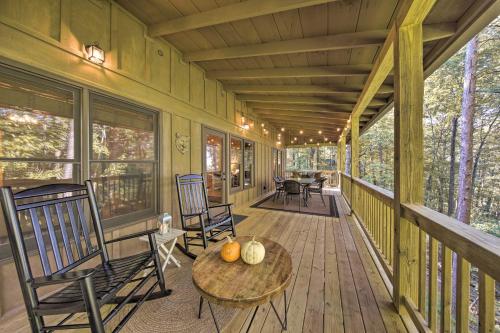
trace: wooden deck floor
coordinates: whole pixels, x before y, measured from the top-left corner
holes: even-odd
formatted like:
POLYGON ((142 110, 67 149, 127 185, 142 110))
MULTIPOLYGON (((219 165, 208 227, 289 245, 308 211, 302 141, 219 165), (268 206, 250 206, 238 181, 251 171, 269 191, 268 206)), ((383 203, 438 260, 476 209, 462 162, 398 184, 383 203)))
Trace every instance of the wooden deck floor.
MULTIPOLYGON (((270 238, 282 244, 291 253, 293 261, 293 275, 292 282, 287 291, 289 306, 288 319, 288 332, 407 332, 391 301, 390 296, 363 241, 360 231, 350 216, 345 215, 346 209, 339 197, 335 195, 340 214, 340 218, 307 215, 250 208, 241 209, 238 213, 248 215, 248 220, 238 226, 239 235, 256 234, 270 238)), ((267 305, 259 308, 250 332, 280 332, 281 328, 271 308, 267 305)), ((224 329, 224 332, 245 332, 253 310, 241 310, 224 329)), ((278 303, 278 312, 283 313, 283 298, 278 303)))

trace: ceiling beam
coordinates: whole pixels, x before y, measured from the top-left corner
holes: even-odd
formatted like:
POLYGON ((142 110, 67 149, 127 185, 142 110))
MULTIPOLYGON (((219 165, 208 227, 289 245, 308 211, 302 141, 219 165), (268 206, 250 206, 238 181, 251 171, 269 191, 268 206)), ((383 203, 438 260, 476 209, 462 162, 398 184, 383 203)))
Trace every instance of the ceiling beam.
MULTIPOLYGON (((266 117, 270 115, 298 117, 311 118, 326 119, 341 120, 345 120, 349 119, 349 115, 345 113, 325 113, 305 111, 303 112, 294 111, 276 110, 267 110, 253 109, 253 112, 261 116, 262 117, 266 117)), ((359 119, 365 121, 371 120, 369 117, 364 116, 359 119)))
POLYGON ((226 80, 245 79, 261 79, 284 78, 310 78, 314 77, 321 78, 343 76, 365 76, 369 75, 372 69, 372 64, 357 64, 355 65, 342 65, 326 66, 304 67, 271 68, 263 69, 224 70, 214 70, 206 72, 206 77, 210 79, 226 80))
MULTIPOLYGON (((277 95, 263 95, 239 94, 235 96, 241 101, 252 102, 268 102, 281 103, 298 104, 302 104, 335 105, 341 105, 353 107, 357 100, 357 98, 345 98, 339 99, 323 97, 307 96, 299 96, 277 95)), ((372 99, 369 104, 369 106, 379 107, 385 105, 387 102, 383 99, 372 99)))
MULTIPOLYGON (((246 104, 248 108, 257 109, 282 110, 308 111, 323 112, 343 112, 349 115, 352 110, 352 108, 339 105, 331 108, 327 106, 315 105, 305 105, 283 104, 277 103, 255 102, 247 102, 246 104)), ((367 109, 365 113, 367 115, 376 114, 378 110, 374 109, 367 109)))
POLYGON ((260 114, 263 119, 284 119, 300 121, 302 120, 320 123, 328 121, 336 122, 340 122, 344 123, 347 122, 347 119, 328 117, 323 116, 307 115, 282 114, 275 114, 269 113, 271 114, 260 114))
POLYGON ((291 120, 279 117, 266 117, 267 121, 276 123, 285 128, 289 125, 305 126, 308 125, 316 127, 318 129, 331 129, 331 127, 341 127, 345 125, 346 121, 327 122, 319 120, 318 121, 314 120, 311 121, 307 120, 295 120, 291 119, 291 120))
MULTIPOLYGON (((361 84, 357 85, 348 85, 344 86, 340 85, 245 85, 239 84, 237 85, 225 84, 224 88, 235 93, 251 93, 255 94, 262 93, 274 93, 278 94, 287 93, 316 94, 348 96, 354 96, 358 97, 363 87, 361 84)), ((379 90, 379 93, 393 93, 393 87, 389 85, 386 85, 379 90)))
MULTIPOLYGON (((378 30, 344 33, 333 35, 270 42, 258 44, 245 45, 188 52, 184 56, 185 61, 204 61, 228 59, 296 53, 326 51, 359 48, 364 47, 379 46, 383 44, 389 34, 389 30, 378 30)), ((432 24, 424 26, 424 42, 446 38, 452 36, 456 30, 456 24, 432 24)))
POLYGON ((327 3, 334 0, 268 0, 264 1, 260 0, 247 0, 201 12, 161 22, 154 24, 149 27, 149 32, 152 37, 164 36, 176 33, 215 25, 270 14, 305 7, 327 3))
POLYGON ((293 138, 294 137, 305 137, 310 138, 308 137, 333 136, 337 136, 341 134, 335 129, 339 127, 319 127, 314 125, 302 124, 299 125, 289 124, 286 126, 284 126, 278 122, 270 122, 271 125, 278 127, 285 127, 286 131, 284 132, 293 138), (303 129, 304 133, 302 135, 298 132, 303 129), (318 134, 318 130, 322 130, 322 135, 318 134))

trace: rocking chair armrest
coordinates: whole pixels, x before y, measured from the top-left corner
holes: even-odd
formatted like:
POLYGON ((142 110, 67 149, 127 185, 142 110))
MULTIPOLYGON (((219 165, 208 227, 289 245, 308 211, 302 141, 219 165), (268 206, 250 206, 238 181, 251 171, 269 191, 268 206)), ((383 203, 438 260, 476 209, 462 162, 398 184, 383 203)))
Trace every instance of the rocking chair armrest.
POLYGON ((221 203, 223 204, 219 204, 213 205, 209 207, 210 209, 213 208, 225 207, 229 207, 233 205, 233 203, 221 203))
POLYGON ((182 217, 187 218, 192 218, 198 216, 200 216, 206 213, 205 211, 201 212, 195 213, 186 214, 182 214, 182 217))
POLYGON ((33 278, 30 282, 33 288, 37 288, 52 285, 75 282, 82 280, 94 274, 96 269, 82 269, 84 270, 66 272, 64 273, 55 273, 50 276, 46 276, 33 278))
POLYGON ((150 229, 143 231, 138 232, 127 235, 113 239, 105 242, 105 244, 108 244, 117 242, 131 239, 136 238, 143 236, 152 234, 158 232, 159 229, 157 228, 153 228, 155 229, 150 229))

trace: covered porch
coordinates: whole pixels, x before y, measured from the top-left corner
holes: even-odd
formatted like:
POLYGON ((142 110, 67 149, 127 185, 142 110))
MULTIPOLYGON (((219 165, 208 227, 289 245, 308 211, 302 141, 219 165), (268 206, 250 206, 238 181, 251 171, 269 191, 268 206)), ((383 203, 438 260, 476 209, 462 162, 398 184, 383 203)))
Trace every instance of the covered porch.
MULTIPOLYGON (((424 206, 424 80, 500 14, 499 0, 248 0, 244 1, 178 0, 80 0, 0 0, 0 185, 16 192, 48 184, 81 184, 90 179, 97 198, 92 208, 68 207, 67 214, 100 211, 103 238, 110 240, 154 229, 163 213, 171 214, 175 229, 185 229, 181 192, 176 185, 179 175, 197 175, 206 188, 197 194, 206 195, 205 205, 232 203, 233 214, 243 218, 236 226, 237 236, 261 236, 280 244, 291 257, 292 269, 286 308, 282 299, 276 298, 277 311, 288 309, 288 332, 495 332, 500 302, 497 293, 500 276, 500 240, 495 237, 424 206), (394 107, 394 193, 359 178, 360 136, 394 107), (299 196, 308 197, 298 178, 309 178, 312 184, 323 173, 339 217, 254 208, 255 203, 274 195, 278 184, 286 180, 297 182, 299 196), (286 148, 297 149, 315 148, 314 161, 286 170, 286 148), (472 289, 477 290, 477 318, 470 313, 472 289)), ((0 331, 13 332, 35 331, 29 320, 15 264, 31 262, 30 278, 20 283, 62 278, 61 237, 47 219, 49 208, 45 209, 45 222, 37 230, 24 232, 26 261, 16 258, 6 228, 7 214, 0 216, 0 331), (39 246, 42 239, 50 240, 52 247, 39 246)), ((192 282, 193 260, 176 249, 173 255, 181 261, 181 268, 170 264, 165 271, 166 284, 173 294, 145 302, 122 328, 129 332, 211 332, 216 330, 208 309, 198 320, 198 294, 192 282)), ((246 332, 251 322, 253 332, 284 332, 269 303, 256 311, 215 307, 224 332, 246 332)), ((158 252, 151 243, 128 239, 130 245, 108 244, 109 257, 124 258, 138 251, 158 252)), ((192 252, 199 256, 217 245, 203 238, 203 244, 192 252)), ((88 254, 99 234, 93 229, 86 236, 88 254)), ((83 239, 78 229, 72 241, 64 240, 66 251, 83 239)), ((85 314, 65 323, 81 330, 85 314)), ((25 218, 22 228, 36 228, 25 218)), ((114 311, 106 303, 101 312, 114 311)), ((40 298, 57 291, 49 288, 40 298)), ((60 205, 53 209, 60 219, 60 205)), ((220 244, 226 240, 222 237, 213 237, 220 244)))

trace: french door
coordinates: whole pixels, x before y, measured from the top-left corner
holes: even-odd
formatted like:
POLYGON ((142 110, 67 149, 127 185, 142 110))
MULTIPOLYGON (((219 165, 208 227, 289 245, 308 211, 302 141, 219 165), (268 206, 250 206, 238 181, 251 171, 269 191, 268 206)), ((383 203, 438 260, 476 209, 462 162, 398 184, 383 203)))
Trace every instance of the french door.
POLYGON ((226 136, 224 133, 208 128, 203 128, 203 151, 202 149, 203 170, 207 185, 208 200, 212 203, 221 203, 225 202, 226 182, 226 172, 225 168, 226 164, 226 136))

